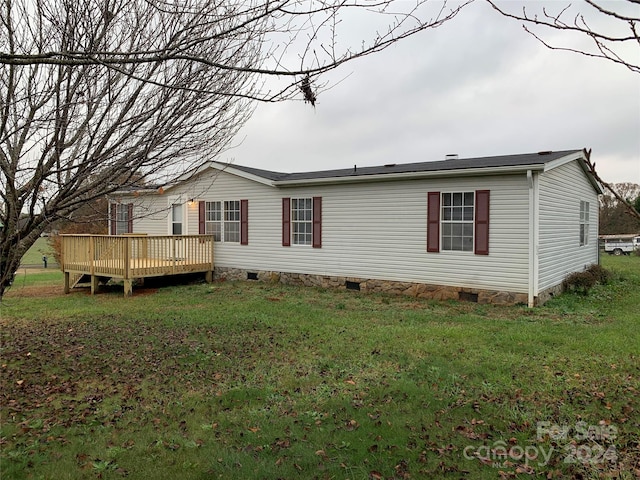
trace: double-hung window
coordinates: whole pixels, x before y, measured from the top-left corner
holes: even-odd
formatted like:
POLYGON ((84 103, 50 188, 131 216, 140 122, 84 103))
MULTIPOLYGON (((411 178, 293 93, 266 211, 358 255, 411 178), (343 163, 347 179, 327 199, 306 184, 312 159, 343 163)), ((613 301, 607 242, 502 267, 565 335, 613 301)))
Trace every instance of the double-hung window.
POLYGON ((442 193, 442 242, 441 246, 443 251, 474 251, 474 192, 442 193))
POLYGON ((313 202, 312 198, 292 198, 291 201, 292 227, 292 241, 293 245, 312 245, 313 209, 313 202))
POLYGON ((472 252, 477 255, 489 255, 490 192, 489 190, 478 190, 466 192, 441 192, 435 191, 427 193, 427 252, 451 251, 456 252, 472 252))
POLYGON ((221 241, 222 223, 222 208, 220 201, 208 202, 205 202, 205 234, 213 235, 215 241, 221 241))
POLYGON ((240 201, 224 201, 224 242, 240 242, 240 201))
POLYGON ((129 216, 129 204, 116 204, 116 235, 120 235, 130 233, 129 228, 130 219, 129 216))
POLYGON ((183 204, 173 204, 171 212, 172 220, 172 235, 183 235, 183 204))
POLYGON ((133 204, 115 203, 110 203, 110 235, 120 235, 130 233, 132 233, 133 227, 133 204))
POLYGON ((322 248, 322 197, 316 197, 296 198, 282 197, 282 245, 286 247, 293 245, 311 246, 313 248, 322 248))
POLYGON ((585 201, 580 201, 580 231, 579 242, 580 246, 588 245, 589 219, 589 202, 585 201))
POLYGON ((248 245, 248 200, 221 201, 199 201, 198 228, 199 234, 213 235, 215 242, 222 242, 239 243, 242 245, 248 245))

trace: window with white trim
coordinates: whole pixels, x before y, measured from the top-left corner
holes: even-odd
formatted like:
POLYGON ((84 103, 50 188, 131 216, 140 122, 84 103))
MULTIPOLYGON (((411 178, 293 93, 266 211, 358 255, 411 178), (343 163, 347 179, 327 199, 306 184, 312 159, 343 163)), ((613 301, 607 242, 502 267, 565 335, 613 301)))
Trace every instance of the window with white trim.
POLYGON ((182 226, 183 218, 183 204, 172 204, 172 235, 182 235, 183 231, 183 224, 182 226))
POLYGON ((223 237, 225 242, 240 242, 240 201, 224 201, 224 233, 223 237))
POLYGON ((313 198, 292 198, 291 201, 292 244, 297 245, 312 245, 313 229, 313 198))
POLYGON ((129 209, 129 204, 113 204, 116 209, 116 227, 115 234, 120 235, 130 233, 129 228, 130 224, 129 209))
POLYGON ((588 245, 589 219, 589 202, 585 201, 580 201, 580 235, 579 242, 580 246, 588 245))
POLYGON ((222 234, 222 206, 220 201, 216 201, 212 202, 208 201, 205 204, 205 234, 212 235, 214 236, 214 241, 221 242, 222 234))
POLYGON ((442 193, 441 220, 441 238, 442 240, 441 247, 443 251, 474 251, 474 192, 453 192, 451 193, 442 193))

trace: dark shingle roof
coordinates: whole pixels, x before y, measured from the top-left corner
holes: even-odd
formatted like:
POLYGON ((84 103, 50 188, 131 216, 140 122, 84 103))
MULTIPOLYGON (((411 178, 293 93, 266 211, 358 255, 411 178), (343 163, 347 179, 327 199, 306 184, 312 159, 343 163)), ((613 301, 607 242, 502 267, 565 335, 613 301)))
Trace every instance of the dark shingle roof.
POLYGON ((535 165, 543 166, 548 163, 563 157, 581 152, 581 150, 564 150, 566 151, 543 152, 524 154, 473 158, 451 159, 436 161, 366 167, 293 173, 284 173, 265 170, 233 164, 229 164, 229 167, 273 181, 289 181, 327 179, 346 177, 360 177, 372 175, 394 174, 459 170, 483 168, 512 167, 535 165))

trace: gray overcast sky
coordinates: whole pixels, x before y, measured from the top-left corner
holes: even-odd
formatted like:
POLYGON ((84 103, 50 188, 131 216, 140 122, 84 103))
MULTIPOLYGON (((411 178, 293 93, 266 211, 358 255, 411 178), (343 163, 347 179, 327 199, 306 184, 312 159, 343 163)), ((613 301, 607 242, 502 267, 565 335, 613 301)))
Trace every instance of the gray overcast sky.
MULTIPOLYGON (((240 145, 224 153, 221 160, 275 171, 300 171, 437 160, 456 152, 461 158, 590 147, 600 175, 605 181, 640 183, 640 76, 619 65, 566 52, 548 50, 523 30, 519 22, 501 17, 485 3, 476 1, 450 22, 435 30, 429 30, 379 53, 347 64, 323 79, 332 82, 333 88, 320 94, 315 109, 301 101, 259 105, 235 141, 240 145)), ((562 33, 547 32, 544 39, 563 41, 562 33)))

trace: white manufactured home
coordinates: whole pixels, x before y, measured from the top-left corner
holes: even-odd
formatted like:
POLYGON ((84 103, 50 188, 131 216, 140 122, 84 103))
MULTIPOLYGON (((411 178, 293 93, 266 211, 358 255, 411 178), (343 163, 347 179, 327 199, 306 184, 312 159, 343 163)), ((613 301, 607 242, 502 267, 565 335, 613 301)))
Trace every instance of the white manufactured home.
POLYGON ((214 276, 218 278, 267 280, 365 290, 403 293, 425 298, 470 300, 487 303, 538 305, 560 290, 564 277, 598 262, 598 197, 602 189, 589 172, 582 150, 474 158, 452 158, 441 161, 295 173, 281 173, 212 161, 168 187, 121 192, 110 197, 110 234, 185 235, 212 234, 215 245, 214 276))

